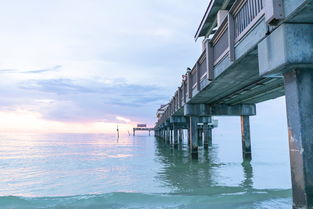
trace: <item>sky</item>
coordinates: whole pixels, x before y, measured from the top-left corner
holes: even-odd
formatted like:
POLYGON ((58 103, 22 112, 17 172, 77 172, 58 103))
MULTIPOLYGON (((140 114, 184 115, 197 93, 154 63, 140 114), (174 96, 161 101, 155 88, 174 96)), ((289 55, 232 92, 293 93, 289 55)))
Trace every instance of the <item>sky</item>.
MULTIPOLYGON (((113 0, 11 0, 1 2, 0 35, 0 96, 0 132, 69 132, 73 133, 88 132, 110 132, 115 131, 117 123, 122 131, 130 130, 136 123, 146 123, 152 127, 156 121, 155 114, 160 104, 167 103, 179 85, 187 67, 193 66, 201 52, 201 41, 195 42, 193 37, 209 2, 202 0, 193 1, 181 0, 135 0, 129 1, 113 0)), ((284 98, 258 105, 260 112, 270 116, 277 114, 276 123, 285 124, 284 105, 284 98)), ((266 118, 255 118, 255 124, 266 124, 266 118)), ((230 118, 226 123, 233 123, 230 118)))

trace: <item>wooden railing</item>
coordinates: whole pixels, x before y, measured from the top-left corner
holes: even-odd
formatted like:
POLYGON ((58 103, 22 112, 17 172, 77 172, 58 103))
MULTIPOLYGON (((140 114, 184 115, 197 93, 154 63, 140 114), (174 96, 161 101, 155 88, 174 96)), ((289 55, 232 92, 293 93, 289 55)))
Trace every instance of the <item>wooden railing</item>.
POLYGON ((240 40, 240 39, 255 23, 264 13, 263 8, 264 10, 264 0, 247 0, 243 1, 237 1, 240 3, 235 4, 231 11, 230 11, 233 16, 234 20, 235 30, 235 37, 236 41, 240 40))
POLYGON ((211 41, 211 43, 213 47, 213 60, 215 66, 227 53, 229 45, 228 40, 228 22, 226 17, 223 22, 214 35, 211 41))
POLYGON ((183 82, 184 96, 184 103, 188 102, 187 101, 188 95, 187 83, 187 80, 184 80, 183 82))
POLYGON ((191 85, 192 89, 195 89, 197 84, 197 71, 196 67, 194 67, 191 72, 191 85))
POLYGON ((207 73, 206 58, 206 51, 204 51, 201 55, 199 59, 198 66, 199 74, 200 78, 200 82, 201 81, 207 78, 207 73))

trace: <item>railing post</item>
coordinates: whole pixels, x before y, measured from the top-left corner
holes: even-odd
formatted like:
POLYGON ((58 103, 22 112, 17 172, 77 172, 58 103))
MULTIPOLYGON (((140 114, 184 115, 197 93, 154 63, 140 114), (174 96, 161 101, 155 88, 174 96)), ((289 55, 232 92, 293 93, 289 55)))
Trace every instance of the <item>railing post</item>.
POLYGON ((192 87, 191 74, 191 70, 188 70, 187 75, 187 84, 188 98, 192 98, 192 87))
POLYGON ((176 106, 175 111, 179 110, 178 109, 179 102, 179 98, 178 94, 179 88, 176 92, 175 96, 176 100, 175 98, 176 104, 176 105, 175 108, 176 106))
POLYGON ((186 97, 185 86, 185 82, 183 79, 182 90, 182 102, 185 103, 186 101, 186 97))
POLYGON ((184 103, 186 103, 187 99, 186 95, 187 93, 187 81, 184 81, 184 103))
POLYGON ((214 79, 213 65, 214 59, 213 52, 213 48, 211 42, 208 40, 207 40, 205 45, 206 47, 206 62, 207 70, 208 80, 211 81, 214 79))
POLYGON ((173 105, 174 103, 173 107, 174 105, 173 111, 173 115, 175 113, 177 108, 176 107, 177 103, 176 98, 176 92, 173 98, 173 105))
POLYGON ((178 110, 181 106, 181 89, 182 88, 178 87, 178 110))
POLYGON ((198 91, 202 90, 200 88, 200 67, 199 62, 196 62, 196 86, 198 91))
POLYGON ((229 53, 230 61, 234 61, 235 59, 235 50, 234 46, 235 40, 235 28, 233 15, 230 13, 228 13, 228 37, 229 53))

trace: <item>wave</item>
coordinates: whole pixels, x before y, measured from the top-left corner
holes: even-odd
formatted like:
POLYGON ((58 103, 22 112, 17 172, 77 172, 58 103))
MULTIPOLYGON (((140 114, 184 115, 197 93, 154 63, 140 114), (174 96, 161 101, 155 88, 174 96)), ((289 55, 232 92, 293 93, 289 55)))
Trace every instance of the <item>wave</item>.
POLYGON ((291 198, 291 190, 260 190, 252 189, 248 191, 241 191, 232 187, 216 187, 217 191, 223 191, 222 193, 216 194, 171 193, 167 194, 149 194, 139 193, 121 192, 101 194, 91 195, 83 195, 59 197, 30 197, 8 196, 0 196, 0 208, 3 209, 191 209, 201 209, 208 208, 217 209, 221 208, 225 209, 229 208, 248 209, 255 208, 259 209, 282 208, 291 208, 292 201, 291 198))

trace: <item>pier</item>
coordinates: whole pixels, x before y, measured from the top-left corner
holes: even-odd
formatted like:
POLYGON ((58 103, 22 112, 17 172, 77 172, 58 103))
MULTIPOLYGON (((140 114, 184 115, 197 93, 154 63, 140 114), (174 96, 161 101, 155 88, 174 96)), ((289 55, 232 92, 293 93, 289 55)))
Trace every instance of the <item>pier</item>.
POLYGON ((155 135, 160 139, 177 147, 181 143, 186 131, 191 157, 197 159, 199 146, 203 146, 206 150, 212 142, 212 129, 218 126, 213 120, 213 116, 232 116, 241 118, 242 148, 242 155, 244 160, 251 160, 253 156, 251 145, 250 125, 249 120, 250 116, 256 115, 256 104, 285 95, 288 121, 291 169, 293 193, 293 208, 313 208, 313 67, 313 0, 211 0, 194 37, 196 41, 202 38, 202 51, 194 65, 186 70, 181 83, 168 104, 162 105, 157 112, 157 121, 155 127, 155 135))
POLYGON ((148 131, 150 137, 151 134, 151 131, 154 131, 154 128, 148 128, 146 124, 137 124, 137 127, 133 128, 133 136, 137 135, 136 134, 136 131, 148 131))

